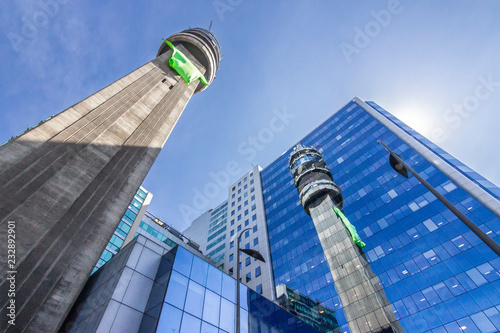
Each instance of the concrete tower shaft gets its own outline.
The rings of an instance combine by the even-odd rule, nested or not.
[[[16,271],[16,326],[8,325],[6,320],[0,320],[0,332],[53,332],[64,329],[60,327],[139,187],[147,174],[193,94],[207,88],[198,80],[188,83],[168,63],[174,51],[163,43],[156,58],[67,109],[59,113],[0,146],[0,250],[7,255],[7,223],[15,224],[16,236],[16,260],[12,268],[5,255],[0,257],[0,295],[7,295],[10,286],[6,279],[8,271]],[[198,28],[187,30],[169,37],[174,46],[184,55],[183,61],[206,77],[207,82],[213,81],[221,57],[219,44],[210,32]],[[0,318],[7,318],[9,299],[4,297],[0,299]]]

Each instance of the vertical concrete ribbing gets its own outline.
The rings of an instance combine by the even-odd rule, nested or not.
[[[33,153],[33,149],[40,146],[58,134],[66,129],[86,114],[93,110],[106,101],[114,96],[119,91],[118,86],[125,87],[133,83],[156,66],[149,62],[141,67],[90,96],[67,109],[54,116],[48,121],[42,123],[34,128],[23,134],[15,140],[1,146],[2,152],[0,156],[0,170],[6,170],[13,165],[28,155]]]
[[[28,132],[0,147],[0,203],[0,242],[4,251],[6,235],[6,220],[14,220],[17,224],[17,311],[16,326],[9,326],[2,319],[0,330],[23,332],[56,331],[61,324],[131,200],[150,168],[187,103],[197,87],[197,83],[188,85],[164,64],[172,52],[168,52]],[[2,255],[0,276],[3,282],[0,288],[2,295],[7,294],[6,273],[6,261]],[[177,46],[204,72],[204,68],[182,45]],[[2,300],[0,316],[6,318],[7,300]]]
[[[2,206],[0,210],[1,217],[13,213],[12,209],[18,209],[17,215],[22,216],[26,206],[37,204],[41,220],[27,221],[29,228],[20,229],[16,246],[20,255],[28,255],[33,236],[41,233],[50,232],[50,227],[82,192],[88,182],[108,161],[110,157],[114,155],[121,145],[133,131],[132,128],[128,133],[117,128],[115,122],[119,119],[133,122],[133,118],[129,116],[133,109],[128,105],[130,100],[136,101],[140,98],[135,94],[131,95],[129,90],[123,90],[122,104],[109,108],[106,102],[95,109],[96,116],[93,112],[87,114],[54,137],[54,140],[48,141],[9,169],[4,171],[0,177],[2,185]],[[161,81],[161,75],[150,72],[150,76],[156,83]],[[141,89],[145,81],[139,81],[135,89],[143,93],[149,91]],[[18,261],[22,263],[23,257],[18,255]],[[103,113],[107,113],[107,117],[103,117]],[[117,136],[118,132],[122,137]]]

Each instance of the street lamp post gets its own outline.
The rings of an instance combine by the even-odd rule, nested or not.
[[[494,241],[475,224],[453,205],[442,195],[402,160],[402,158],[385,145],[381,140],[376,141],[383,146],[390,154],[390,164],[393,169],[400,174],[408,178],[407,170],[413,175],[433,194],[451,211],[475,234],[493,251],[500,257],[500,246]]]
[[[241,251],[250,256],[263,262],[265,262],[265,260],[261,254],[258,251],[250,249],[240,249],[240,242],[242,234],[246,231],[253,228],[246,228],[240,232],[240,233],[237,237],[237,242],[236,247],[237,251],[236,262],[237,289],[236,291],[237,295],[236,304],[236,333],[240,333],[240,265],[239,260],[240,256],[239,252]]]

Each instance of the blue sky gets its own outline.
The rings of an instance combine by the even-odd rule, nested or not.
[[[0,43],[1,68],[0,85],[1,114],[0,138],[2,142],[86,97],[153,58],[163,38],[187,28],[199,26],[207,28],[213,20],[212,30],[222,46],[223,58],[212,86],[192,98],[143,185],[154,194],[151,211],[181,231],[188,226],[190,218],[215,206],[227,198],[227,187],[221,187],[195,207],[193,201],[211,180],[210,174],[225,172],[229,163],[236,167],[229,181],[233,182],[254,165],[266,166],[355,96],[376,102],[496,184],[500,184],[500,130],[500,70],[498,57],[500,49],[499,1],[384,1],[261,1],[239,0],[91,2],[68,0],[24,1],[5,2],[0,15],[1,36]],[[249,152],[251,139],[270,126],[276,113],[291,115],[254,154]]]

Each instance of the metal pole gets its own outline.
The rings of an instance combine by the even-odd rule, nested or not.
[[[240,254],[239,255],[240,249],[240,243],[241,235],[246,231],[251,229],[252,228],[247,228],[243,230],[242,230],[237,237],[237,247],[236,265],[237,287],[236,294],[237,292],[236,305],[236,333],[240,333],[240,266],[239,262]]]
[[[442,195],[435,189],[416,172],[404,162],[401,158],[385,145],[381,140],[376,141],[383,146],[388,152],[412,174],[432,193],[451,211],[477,236],[494,252],[500,257],[500,246],[494,241],[485,233],[474,223],[461,212],[453,205]]]
[[[237,248],[236,265],[237,265],[236,269],[237,275],[236,273],[237,279],[236,278],[237,283],[237,287],[236,291],[237,295],[236,302],[236,333],[240,333],[240,271],[239,260],[240,254],[239,256],[240,248],[240,241],[241,233],[240,233],[237,238]]]

